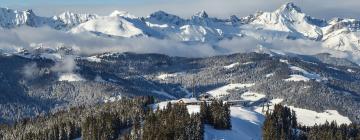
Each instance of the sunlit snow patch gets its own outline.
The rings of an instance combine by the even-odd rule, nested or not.
[[[310,80],[309,78],[302,75],[301,75],[293,74],[295,75],[290,75],[290,78],[284,80],[287,81],[296,81],[294,82],[301,81],[305,81],[306,82]]]
[[[280,59],[279,61],[283,63],[289,64],[289,61],[288,60]]]
[[[232,90],[238,88],[245,88],[250,87],[256,84],[253,83],[247,84],[236,83],[238,84],[229,84],[219,88],[209,91],[207,93],[214,97],[219,97],[224,96],[230,94],[228,91],[228,90]]]
[[[226,69],[230,69],[236,66],[240,65],[240,63],[238,62],[234,63],[233,63],[229,65],[223,67]]]
[[[268,78],[274,76],[274,73],[269,73],[271,74],[266,74],[268,75],[264,76]]]
[[[70,82],[79,81],[85,81],[82,77],[76,74],[72,73],[64,73],[66,74],[61,74],[59,77],[59,81],[66,81]]]
[[[105,103],[110,102],[114,102],[120,100],[121,100],[122,96],[121,95],[117,95],[119,96],[108,97],[104,99],[104,101]]]
[[[157,76],[156,78],[160,80],[166,80],[166,79],[175,77],[184,74],[180,72],[178,73],[171,73],[173,74],[164,73]]]
[[[229,65],[223,66],[225,69],[230,69],[240,65],[246,65],[254,63],[255,62],[250,62],[242,63],[237,62],[233,63]]]
[[[347,69],[348,72],[352,73],[356,72],[355,71],[351,69]]]
[[[102,61],[102,59],[96,56],[90,56],[92,57],[88,57],[85,59],[91,62],[97,62],[98,63]]]

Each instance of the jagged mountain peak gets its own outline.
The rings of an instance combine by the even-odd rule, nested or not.
[[[81,14],[75,13],[68,11],[66,11],[58,15],[53,17],[55,19],[69,19],[80,18],[93,17],[97,17],[97,15],[93,14]]]
[[[15,10],[7,8],[0,8],[0,27],[7,28],[11,28],[23,25],[27,25],[33,27],[37,26],[37,18],[38,18],[35,14],[31,9],[27,10],[22,10],[24,11],[19,10]]]
[[[192,17],[206,18],[208,18],[209,17],[206,11],[204,10],[198,12]]]
[[[302,12],[301,8],[294,3],[293,2],[289,2],[283,5],[278,9],[276,10],[279,11],[283,12],[286,11],[292,11],[300,13],[302,13]]]
[[[181,18],[175,15],[171,14],[170,14],[164,11],[160,10],[159,10],[153,13],[148,16],[150,18],[163,18],[168,17],[177,18]]]
[[[240,23],[240,19],[235,15],[231,15],[230,17],[230,21],[234,24],[238,23],[239,21]]]
[[[265,29],[278,31],[287,32],[291,34],[291,35],[287,36],[293,39],[304,38],[305,38],[313,40],[321,40],[323,34],[319,26],[323,24],[321,21],[311,17],[302,12],[300,8],[293,3],[287,3],[283,5],[278,9],[273,12],[265,12],[257,13],[255,18],[254,19],[251,23],[252,24],[260,26]]]
[[[154,21],[168,23],[179,25],[183,24],[185,21],[185,20],[178,16],[171,14],[168,13],[161,10],[157,11],[151,14],[147,17],[149,19],[147,20]]]

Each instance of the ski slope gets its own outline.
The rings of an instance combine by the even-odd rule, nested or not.
[[[264,116],[262,114],[240,107],[232,107],[230,108],[231,112],[231,119],[232,129],[230,130],[217,130],[212,127],[213,126],[206,125],[205,128],[205,135],[204,133],[205,140],[260,140],[262,135],[261,130],[262,124],[264,120]]]

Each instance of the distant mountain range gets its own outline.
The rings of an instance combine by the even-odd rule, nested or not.
[[[186,19],[161,11],[155,12],[146,17],[137,17],[127,12],[119,11],[115,11],[108,16],[99,16],[95,14],[79,14],[67,12],[51,17],[44,17],[38,16],[31,10],[21,11],[4,8],[0,8],[0,27],[8,29],[16,28],[20,26],[41,27],[47,26],[55,29],[74,34],[85,32],[89,32],[104,37],[113,37],[130,38],[142,36],[163,39],[167,39],[185,42],[206,43],[215,44],[221,40],[234,38],[249,37],[266,42],[270,42],[275,39],[286,39],[293,40],[302,39],[315,41],[321,43],[322,47],[329,48],[333,50],[346,51],[358,53],[360,49],[360,21],[356,19],[346,19],[336,18],[328,20],[314,18],[302,12],[300,8],[293,3],[286,3],[276,10],[272,12],[258,12],[252,15],[245,17],[238,17],[234,14],[227,19],[220,19],[211,17],[204,11],[195,14],[190,19]]]

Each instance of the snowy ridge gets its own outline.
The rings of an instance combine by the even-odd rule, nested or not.
[[[67,11],[57,16],[53,16],[50,20],[55,20],[53,22],[52,24],[51,21],[48,22],[49,26],[50,26],[57,29],[66,30],[78,25],[82,23],[86,22],[90,20],[95,19],[99,16],[95,15],[87,14],[77,14]]]

